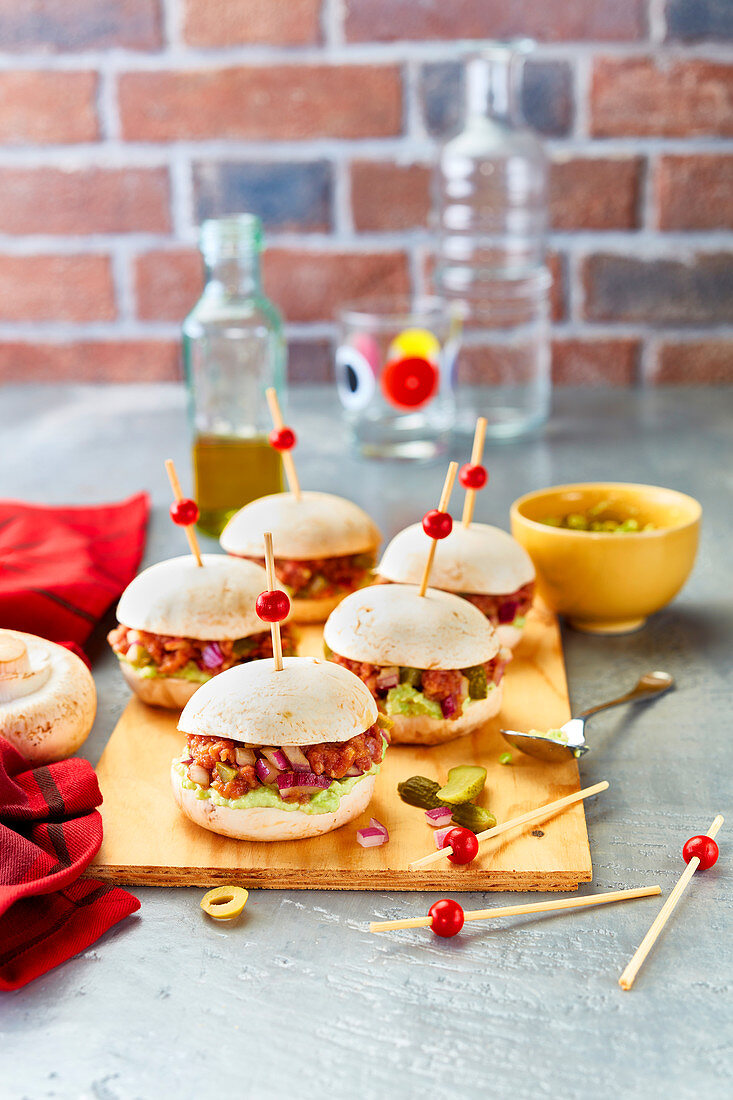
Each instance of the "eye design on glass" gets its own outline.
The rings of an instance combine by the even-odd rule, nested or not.
[[[335,360],[336,384],[341,401],[346,409],[354,411],[362,409],[373,399],[376,388],[376,382],[374,372],[369,362],[362,352],[350,345],[343,345],[337,349]]]

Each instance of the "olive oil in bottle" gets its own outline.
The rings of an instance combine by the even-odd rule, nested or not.
[[[216,537],[239,507],[260,496],[282,491],[284,487],[281,455],[270,446],[266,435],[247,438],[202,434],[195,437],[193,447],[195,498],[199,502],[200,514],[198,526],[203,533]]]
[[[261,224],[256,216],[247,214],[205,221],[199,239],[208,278],[202,296],[183,323],[183,346],[193,443],[192,451],[196,498],[200,510],[199,529],[207,535],[218,536],[229,518],[245,504],[258,497],[283,490],[282,460],[266,441],[271,426],[265,391],[271,385],[283,396],[285,349],[280,314],[262,291],[260,276]]]

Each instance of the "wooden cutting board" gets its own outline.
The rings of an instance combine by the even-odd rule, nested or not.
[[[524,830],[513,830],[483,845],[476,860],[462,868],[443,861],[415,873],[406,869],[409,862],[434,849],[433,832],[420,809],[402,804],[396,790],[398,781],[418,773],[444,782],[449,768],[461,763],[479,763],[487,768],[487,782],[481,801],[501,822],[580,789],[577,764],[548,765],[513,750],[513,764],[499,765],[499,755],[507,749],[498,728],[556,728],[571,717],[558,626],[554,617],[541,605],[531,612],[523,639],[506,673],[503,712],[480,733],[431,748],[392,746],[386,754],[372,802],[363,817],[323,837],[283,843],[255,843],[226,839],[193,824],[178,811],[169,788],[170,759],[180,754],[185,739],[176,729],[177,715],[130,700],[100,760],[98,775],[103,797],[104,842],[90,872],[99,877],[122,885],[209,886],[223,882],[262,888],[411,890],[571,890],[593,877],[582,803]],[[356,829],[368,823],[371,815],[388,827],[390,843],[365,850],[355,842]],[[321,629],[303,629],[300,653],[321,655]]]

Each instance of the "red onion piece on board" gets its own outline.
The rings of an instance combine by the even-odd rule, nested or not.
[[[449,807],[439,807],[425,811],[425,815],[429,825],[437,828],[449,825],[452,820],[452,809]]]
[[[379,846],[386,843],[389,838],[385,830],[369,826],[361,829],[357,830],[356,836],[357,842],[363,847],[368,847]]]
[[[444,846],[445,837],[450,830],[456,826],[452,826],[436,829],[434,834],[435,844],[437,849],[442,849]]]

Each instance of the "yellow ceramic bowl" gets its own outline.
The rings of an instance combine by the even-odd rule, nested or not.
[[[640,628],[648,616],[665,606],[677,594],[689,576],[696,556],[702,508],[694,498],[673,490],[654,486],[619,483],[589,483],[551,487],[519,497],[511,506],[511,527],[514,537],[526,548],[536,566],[538,593],[551,608],[565,616],[577,629],[597,633],[624,633]],[[621,518],[636,518],[640,524],[653,523],[655,530],[616,534],[580,531],[554,527],[540,521],[545,518],[584,512],[603,501],[610,501]]]

